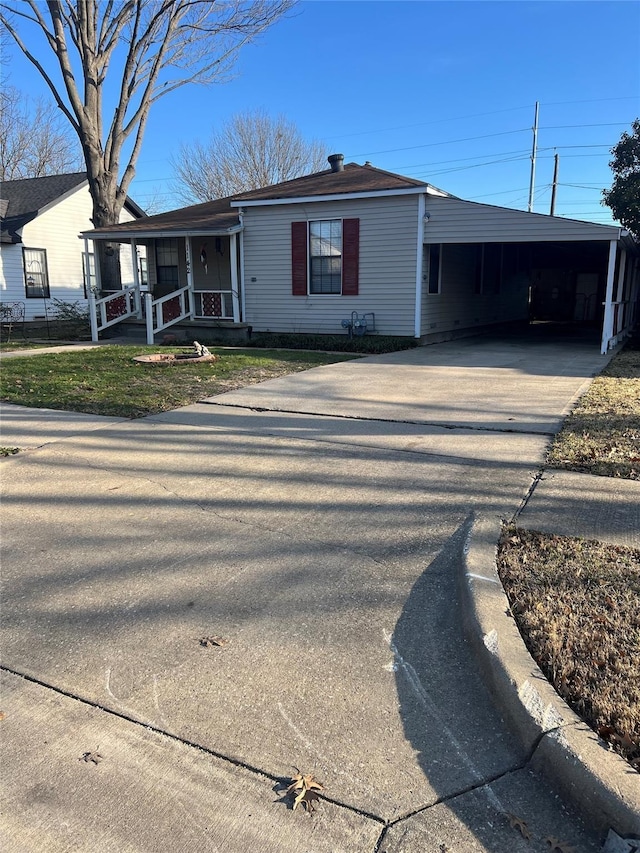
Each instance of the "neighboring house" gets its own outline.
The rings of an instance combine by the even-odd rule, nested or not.
[[[53,310],[52,299],[86,304],[88,284],[94,284],[95,268],[93,254],[87,254],[79,233],[91,228],[92,204],[85,172],[1,182],[0,190],[2,225],[0,239],[0,302],[25,302],[25,320],[39,320]],[[121,253],[122,284],[130,284],[134,281],[131,251]],[[144,212],[128,199],[121,217],[121,222],[144,216]]]
[[[464,201],[421,181],[355,163],[344,165],[342,155],[331,155],[328,170],[236,196],[173,211],[111,228],[97,229],[84,235],[93,240],[130,241],[147,249],[149,290],[148,336],[181,319],[245,322],[258,331],[344,334],[344,322],[366,315],[379,334],[414,336],[424,342],[445,339],[494,326],[532,319],[570,321],[599,328],[605,351],[627,332],[635,320],[640,278],[639,247],[624,229]]]

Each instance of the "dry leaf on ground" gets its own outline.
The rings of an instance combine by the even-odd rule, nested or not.
[[[556,836],[550,836],[544,839],[549,846],[552,853],[578,853],[575,847],[571,846],[566,842],[560,841]]]
[[[511,813],[506,813],[509,820],[510,826],[520,832],[520,833],[525,839],[529,840],[531,839],[531,835],[527,825],[522,819],[515,815]]]
[[[223,637],[219,636],[207,636],[199,639],[200,645],[207,648],[215,646],[220,647],[227,645],[229,642],[229,640]]]
[[[80,760],[84,760],[86,763],[91,762],[96,765],[100,763],[103,759],[102,755],[96,752],[85,752],[82,756]]]
[[[310,814],[314,809],[313,803],[319,800],[318,792],[324,790],[324,786],[314,778],[311,774],[307,775],[302,774],[297,768],[293,768],[297,770],[297,775],[292,778],[292,782],[287,789],[286,794],[295,796],[292,809],[295,810],[299,804]]]

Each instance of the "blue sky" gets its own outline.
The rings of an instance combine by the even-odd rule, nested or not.
[[[600,190],[610,184],[609,149],[640,113],[640,1],[588,2],[454,0],[434,2],[312,0],[303,3],[241,53],[231,82],[210,87],[186,87],[158,102],[152,114],[130,195],[144,207],[151,199],[165,208],[178,204],[171,192],[172,172],[169,161],[184,141],[203,140],[235,113],[260,108],[293,121],[305,137],[323,140],[328,152],[343,152],[347,161],[370,162],[376,166],[425,180],[464,198],[522,209],[527,209],[534,102],[540,102],[535,212],[549,212],[555,150],[560,154],[557,215],[610,223],[609,211],[600,204]],[[15,53],[11,66],[11,82],[33,94],[46,91],[26,61]]]

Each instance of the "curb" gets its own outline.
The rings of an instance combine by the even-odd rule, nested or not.
[[[502,524],[498,518],[477,518],[473,523],[465,547],[464,572],[460,574],[461,596],[465,631],[472,645],[491,695],[507,723],[530,755],[530,765],[545,777],[581,814],[586,823],[604,834],[611,828],[621,836],[640,835],[640,777],[625,760],[607,746],[569,707],[550,684],[528,652],[509,609],[508,601],[496,569],[496,553]]]

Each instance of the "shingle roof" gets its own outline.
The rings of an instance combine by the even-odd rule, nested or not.
[[[82,172],[7,181],[3,181],[0,187],[0,197],[7,202],[2,219],[2,242],[20,242],[17,230],[36,217],[41,210],[53,202],[87,182],[86,173]]]
[[[0,190],[0,196],[9,202],[6,216],[12,218],[30,214],[37,215],[38,211],[65,194],[87,182],[86,172],[73,173],[8,181],[3,181]]]
[[[2,213],[2,242],[21,242],[17,231],[51,204],[59,200],[68,194],[88,183],[86,172],[71,173],[7,181],[3,181],[0,187],[0,198],[7,203]],[[144,212],[128,198],[126,204],[135,215],[144,216]]]
[[[255,190],[218,200],[199,204],[148,217],[141,221],[126,223],[116,226],[97,229],[87,234],[109,233],[114,235],[146,232],[224,231],[239,225],[239,215],[230,202],[270,200],[304,197],[404,189],[426,188],[428,185],[420,181],[378,169],[368,164],[348,163],[343,171],[335,172],[329,169],[260,189]]]
[[[246,201],[269,200],[321,195],[343,194],[404,189],[424,188],[428,185],[421,181],[382,170],[367,164],[347,163],[342,171],[326,170],[269,187],[237,195],[235,201]]]
[[[239,217],[238,212],[230,207],[231,198],[202,203],[179,209],[112,226],[107,226],[84,233],[90,234],[108,233],[113,235],[145,232],[187,231],[224,231],[239,225]]]

